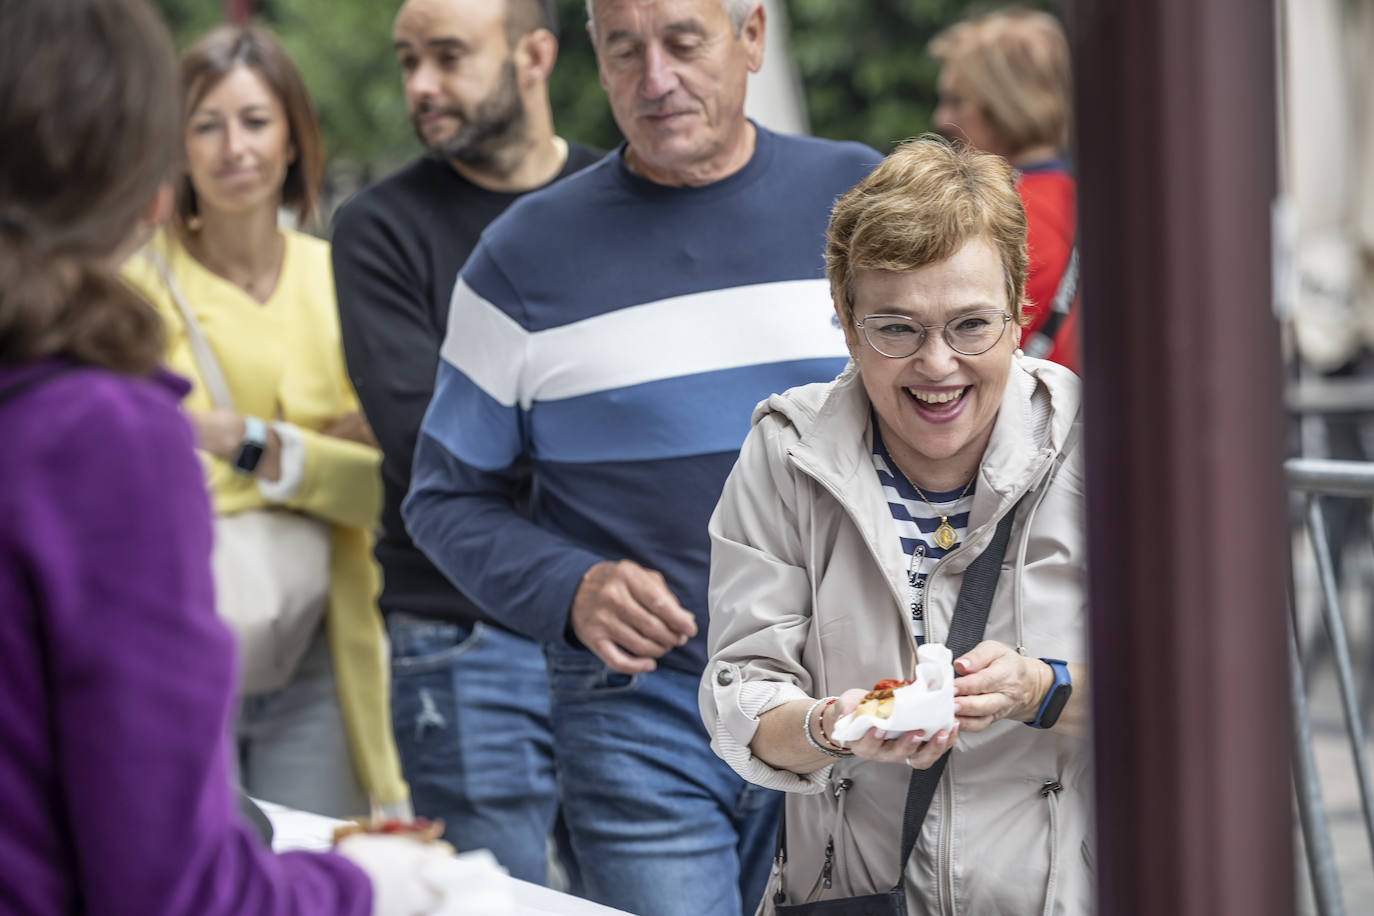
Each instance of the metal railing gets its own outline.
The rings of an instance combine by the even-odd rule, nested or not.
[[[1374,857],[1374,807],[1361,706],[1356,687],[1344,619],[1340,609],[1337,581],[1322,505],[1322,497],[1374,498],[1374,463],[1297,458],[1284,463],[1289,489],[1305,495],[1305,520],[1320,585],[1320,617],[1329,641],[1357,780],[1367,840]],[[1344,912],[1339,878],[1313,750],[1311,721],[1307,700],[1301,633],[1298,623],[1296,597],[1290,594],[1290,672],[1294,722],[1294,776],[1298,810],[1317,911],[1323,916],[1338,916]]]

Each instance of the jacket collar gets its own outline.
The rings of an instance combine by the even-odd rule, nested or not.
[[[970,532],[1000,517],[1035,484],[1056,454],[1064,447],[1080,409],[1079,381],[1071,372],[1055,364],[1028,357],[1015,357],[992,433],[979,468],[979,478],[970,515]],[[766,412],[784,412],[799,434],[799,441],[789,450],[796,461],[848,503],[858,498],[883,500],[872,466],[871,405],[855,362],[851,360],[839,377],[828,385],[812,385],[770,398],[755,412],[755,421]]]

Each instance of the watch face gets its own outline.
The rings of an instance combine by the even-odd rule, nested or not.
[[[252,473],[258,465],[264,452],[263,446],[252,442],[246,442],[241,445],[234,462],[235,469],[244,473]]]
[[[1062,683],[1055,686],[1051,692],[1037,724],[1041,728],[1050,728],[1055,724],[1072,693],[1072,686],[1066,683]]]

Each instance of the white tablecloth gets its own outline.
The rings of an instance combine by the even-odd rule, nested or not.
[[[299,850],[327,850],[331,847],[333,830],[344,822],[335,819],[292,809],[266,801],[254,800],[273,824],[273,847],[276,851]],[[628,916],[624,912],[503,875],[502,880],[509,882],[515,901],[515,909],[512,916],[548,916],[553,913],[562,916]]]

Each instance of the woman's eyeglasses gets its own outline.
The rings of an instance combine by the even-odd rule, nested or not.
[[[870,346],[881,355],[891,358],[904,358],[914,355],[926,342],[929,330],[940,330],[947,345],[958,354],[969,356],[976,356],[988,351],[1000,341],[1012,316],[1000,310],[967,312],[941,325],[924,325],[905,316],[895,315],[871,315],[856,323]]]

